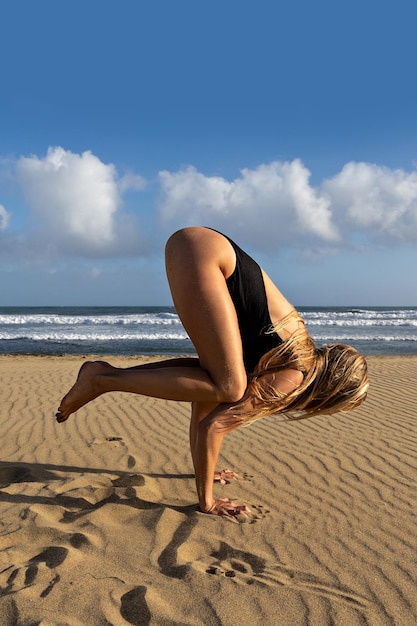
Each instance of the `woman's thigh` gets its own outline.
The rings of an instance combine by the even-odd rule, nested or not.
[[[216,385],[223,386],[233,386],[242,396],[246,386],[246,376],[243,359],[241,338],[235,309],[226,285],[226,277],[233,272],[236,261],[234,250],[226,238],[218,233],[202,227],[190,227],[177,232],[169,240],[166,247],[166,270],[175,308],[198,354],[201,367],[207,370]]]

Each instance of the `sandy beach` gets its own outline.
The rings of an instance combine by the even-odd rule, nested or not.
[[[367,402],[353,413],[289,423],[272,416],[230,434],[224,441],[219,468],[232,468],[242,475],[239,481],[216,488],[216,494],[250,504],[254,514],[250,522],[240,524],[198,513],[188,441],[189,405],[124,394],[109,394],[86,406],[62,425],[53,418],[61,397],[74,381],[83,357],[0,356],[0,422],[3,435],[0,462],[0,626],[335,626],[411,626],[417,623],[417,526],[416,519],[417,437],[417,357],[369,357],[371,388]],[[138,357],[111,358],[112,363],[126,367],[141,361]]]

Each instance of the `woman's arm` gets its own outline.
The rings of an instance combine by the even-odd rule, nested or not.
[[[195,424],[196,434],[194,446],[192,453],[195,471],[196,483],[200,509],[204,512],[216,515],[233,516],[250,512],[246,505],[239,504],[223,499],[213,499],[213,477],[222,442],[225,435],[246,422],[249,415],[253,416],[255,410],[261,407],[261,400],[253,394],[252,384],[249,384],[244,397],[238,403],[218,405],[205,417]],[[285,370],[277,373],[270,373],[258,379],[258,383],[267,385],[274,388],[281,393],[287,394],[294,390],[300,383],[302,379],[302,374],[295,370]]]
[[[250,510],[244,505],[235,503],[225,499],[213,499],[213,478],[219,453],[224,436],[242,424],[242,420],[233,411],[233,404],[220,404],[196,425],[196,438],[194,446],[193,457],[198,498],[201,511],[215,515],[234,516],[238,514],[246,514]]]

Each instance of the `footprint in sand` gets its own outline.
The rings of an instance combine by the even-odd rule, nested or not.
[[[152,616],[146,600],[146,595],[148,591],[147,587],[143,586],[137,586],[125,592],[126,585],[123,581],[119,581],[119,586],[111,590],[109,594],[104,596],[102,606],[106,620],[106,624],[117,625],[122,617],[123,624],[129,624],[133,626],[148,626],[152,623]]]
[[[49,595],[49,594],[60,579],[57,569],[64,561],[67,557],[68,551],[65,547],[57,546],[50,546],[19,567],[13,565],[4,570],[0,574],[5,577],[6,584],[0,588],[0,595],[5,596],[36,585],[40,587],[39,597],[43,598]]]
[[[108,436],[104,438],[98,438],[94,439],[91,445],[102,445],[111,444],[123,447],[127,447],[125,442],[124,442],[122,437],[116,436]],[[136,464],[136,459],[132,455],[128,454],[127,457],[127,466],[129,469],[133,468]]]
[[[146,602],[145,597],[147,589],[144,585],[133,589],[122,596],[121,601],[120,613],[126,622],[135,626],[142,626],[146,624],[150,624],[152,617]]]
[[[366,608],[369,603],[365,598],[349,590],[330,585],[320,581],[310,574],[292,569],[283,564],[267,565],[266,560],[250,553],[235,549],[226,543],[222,542],[218,551],[211,553],[214,559],[205,570],[208,575],[222,576],[232,579],[235,583],[251,585],[255,584],[272,587],[277,586],[291,586],[296,590],[315,594],[329,599],[347,603],[360,608]]]
[[[49,546],[27,561],[20,565],[11,565],[0,572],[0,579],[3,584],[0,584],[0,596],[14,595],[15,593],[31,587],[37,586],[39,589],[39,597],[43,598],[49,595],[55,586],[60,580],[58,569],[68,557],[70,550],[63,546]],[[77,550],[82,550],[90,547],[91,543],[87,536],[82,533],[77,532],[67,535],[67,540],[70,546]]]
[[[122,475],[118,478],[112,481],[114,487],[120,488],[121,487],[128,487],[145,486],[145,479],[143,475],[139,474],[130,474],[127,473]]]
[[[83,534],[81,533],[74,533],[70,536],[69,541],[72,547],[79,550],[84,548],[88,548],[91,544],[90,540]]]
[[[249,508],[250,508],[251,512],[251,517],[249,521],[249,523],[255,523],[261,520],[266,518],[269,514],[270,510],[266,508],[262,505],[251,504]]]

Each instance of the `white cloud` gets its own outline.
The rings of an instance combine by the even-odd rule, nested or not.
[[[326,241],[338,241],[339,235],[336,227],[332,222],[329,198],[319,195],[309,183],[310,173],[300,160],[289,162],[275,162],[261,165],[255,169],[242,169],[240,177],[230,182],[221,177],[207,177],[200,173],[193,167],[174,173],[164,171],[159,174],[163,194],[161,200],[160,209],[163,220],[181,223],[202,223],[226,228],[232,225],[234,233],[239,228],[251,233],[252,237],[267,246],[278,241],[295,241],[302,235],[314,235]]]
[[[114,166],[104,164],[89,151],[79,155],[58,147],[49,149],[46,156],[43,160],[35,156],[20,158],[17,164],[18,178],[33,209],[46,227],[49,233],[55,237],[59,243],[71,247],[76,243],[80,248],[89,247],[95,250],[103,249],[112,244],[115,236],[114,227],[114,218],[120,202],[115,178],[116,174]]]
[[[366,163],[347,163],[339,174],[315,187],[310,184],[310,172],[299,159],[289,162],[275,162],[261,165],[255,169],[243,169],[239,178],[229,182],[222,177],[206,176],[191,167],[175,173],[164,171],[159,174],[162,191],[160,209],[162,220],[179,225],[202,223],[235,233],[239,231],[246,234],[246,240],[253,245],[267,249],[283,242],[288,244],[306,241],[306,236],[310,236],[310,244],[320,246],[348,243],[353,232],[362,232],[373,237],[382,236],[411,241],[417,240],[417,172],[408,172]]]
[[[360,241],[367,242],[378,237],[415,242],[417,238],[417,172],[391,169],[373,164],[354,162],[346,164],[338,174],[314,187],[310,181],[310,172],[300,160],[276,162],[243,169],[233,181],[220,176],[206,176],[191,166],[177,172],[159,171],[160,194],[158,205],[159,228],[158,237],[165,236],[174,229],[191,224],[205,224],[226,232],[247,246],[266,252],[298,244],[307,256],[335,253],[337,247]],[[105,164],[90,152],[76,154],[58,147],[49,149],[45,157],[22,157],[16,162],[17,177],[27,198],[32,215],[33,230],[10,234],[6,229],[11,215],[0,205],[1,254],[28,258],[43,257],[58,253],[92,257],[142,255],[152,251],[156,215],[152,208],[142,215],[144,222],[140,234],[135,215],[123,211],[122,194],[128,190],[142,190],[146,185],[146,180],[130,171],[120,178],[113,164]]]
[[[123,193],[129,190],[142,190],[146,187],[147,183],[146,179],[144,177],[135,174],[129,171],[118,181],[118,187],[121,193]]]
[[[342,219],[358,228],[376,235],[387,235],[404,240],[413,241],[417,240],[417,172],[406,172],[400,169],[394,170],[373,164],[360,162],[350,162],[344,166],[340,173],[323,183],[322,190],[330,198],[332,209]]]
[[[10,216],[3,205],[0,204],[0,231],[5,230],[7,227],[9,223]]]

